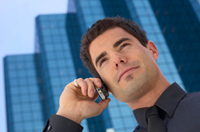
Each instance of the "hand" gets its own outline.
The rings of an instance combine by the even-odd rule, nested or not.
[[[69,83],[65,88],[60,97],[60,104],[59,109],[57,113],[57,115],[60,115],[72,120],[80,124],[83,119],[99,115],[100,114],[101,114],[104,109],[107,108],[108,104],[110,101],[110,99],[108,97],[106,100],[102,100],[98,103],[95,102],[98,96],[94,87],[100,88],[102,84],[101,83],[100,79],[96,78],[88,78],[84,80],[82,78],[78,78],[80,79],[77,79],[77,83],[80,87],[81,88],[76,87],[73,82]]]

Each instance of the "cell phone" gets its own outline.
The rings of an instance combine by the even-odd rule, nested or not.
[[[102,85],[102,87],[100,88],[96,88],[95,86],[96,91],[102,100],[105,100],[109,95],[108,90],[105,85],[103,81],[101,79]]]

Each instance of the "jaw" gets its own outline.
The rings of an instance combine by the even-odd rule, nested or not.
[[[139,102],[137,101],[141,99],[154,87],[153,85],[155,82],[156,81],[149,78],[152,78],[152,75],[148,74],[145,69],[140,68],[138,71],[128,75],[122,80],[117,84],[115,84],[115,88],[111,90],[116,99],[118,99],[120,101],[127,103],[132,103]]]

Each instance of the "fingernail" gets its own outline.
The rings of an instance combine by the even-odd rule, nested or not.
[[[98,80],[97,85],[99,85],[100,87],[101,83],[100,80],[99,82]]]

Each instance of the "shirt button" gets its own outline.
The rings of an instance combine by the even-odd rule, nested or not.
[[[50,131],[52,127],[53,126],[48,126],[47,130]]]

